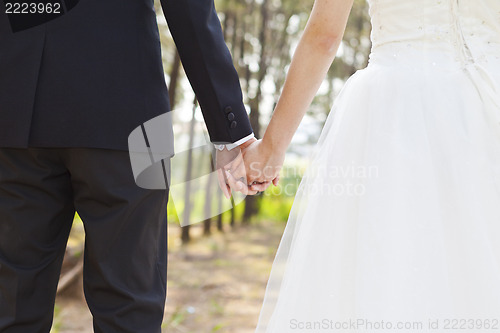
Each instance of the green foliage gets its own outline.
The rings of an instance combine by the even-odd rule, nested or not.
[[[51,327],[50,333],[57,333],[60,331],[62,322],[61,315],[61,310],[60,306],[56,305],[54,308],[54,316],[52,328]]]
[[[215,325],[212,329],[211,332],[217,332],[224,328],[224,324],[218,323],[220,324]]]
[[[289,213],[293,203],[293,197],[290,197],[282,195],[268,195],[262,200],[258,217],[259,220],[272,221],[277,221],[282,222],[287,221]]]
[[[178,306],[174,312],[168,320],[162,324],[162,328],[167,328],[169,327],[174,328],[180,326],[186,319],[186,317],[188,313],[186,309],[182,307]]]
[[[212,315],[223,315],[224,313],[224,306],[221,305],[217,300],[212,298],[210,301],[210,311]]]

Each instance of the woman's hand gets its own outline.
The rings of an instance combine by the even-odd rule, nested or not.
[[[267,183],[272,181],[275,186],[277,186],[279,179],[279,174],[285,158],[285,153],[277,150],[273,151],[273,149],[260,139],[251,145],[243,151],[243,157],[247,174],[247,182],[251,188],[256,187],[258,183]]]

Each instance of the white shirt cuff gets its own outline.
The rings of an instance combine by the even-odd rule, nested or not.
[[[231,144],[222,145],[216,144],[214,145],[216,149],[221,150],[222,150],[225,148],[227,148],[229,150],[231,150],[248,141],[254,138],[255,138],[254,133],[251,133],[251,134]]]

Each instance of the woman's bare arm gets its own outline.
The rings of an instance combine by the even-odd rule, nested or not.
[[[352,6],[353,0],[316,0],[311,14],[302,37],[294,54],[284,85],[282,94],[278,102],[273,116],[264,136],[263,141],[273,147],[274,152],[284,152],[289,144],[304,115],[311,103],[326,75],[333,61],[342,40],[350,10]]]
[[[248,181],[262,181],[271,180],[278,176],[276,172],[263,171],[267,167],[281,168],[286,150],[293,136],[325,77],[334,59],[342,40],[349,14],[354,0],[316,0],[306,27],[295,52],[284,85],[283,90],[276,107],[272,118],[262,140],[255,143],[246,150],[245,157],[248,171]]]

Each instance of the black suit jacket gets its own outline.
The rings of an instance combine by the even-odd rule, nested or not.
[[[128,136],[137,126],[169,110],[168,94],[164,78],[158,29],[152,0],[80,0],[79,4],[66,14],[51,21],[13,34],[3,5],[0,1],[0,147],[88,147],[126,150]],[[223,143],[234,142],[252,132],[242,101],[240,84],[229,52],[223,40],[220,24],[212,0],[162,0],[162,7],[188,77],[199,100],[212,142]]]

